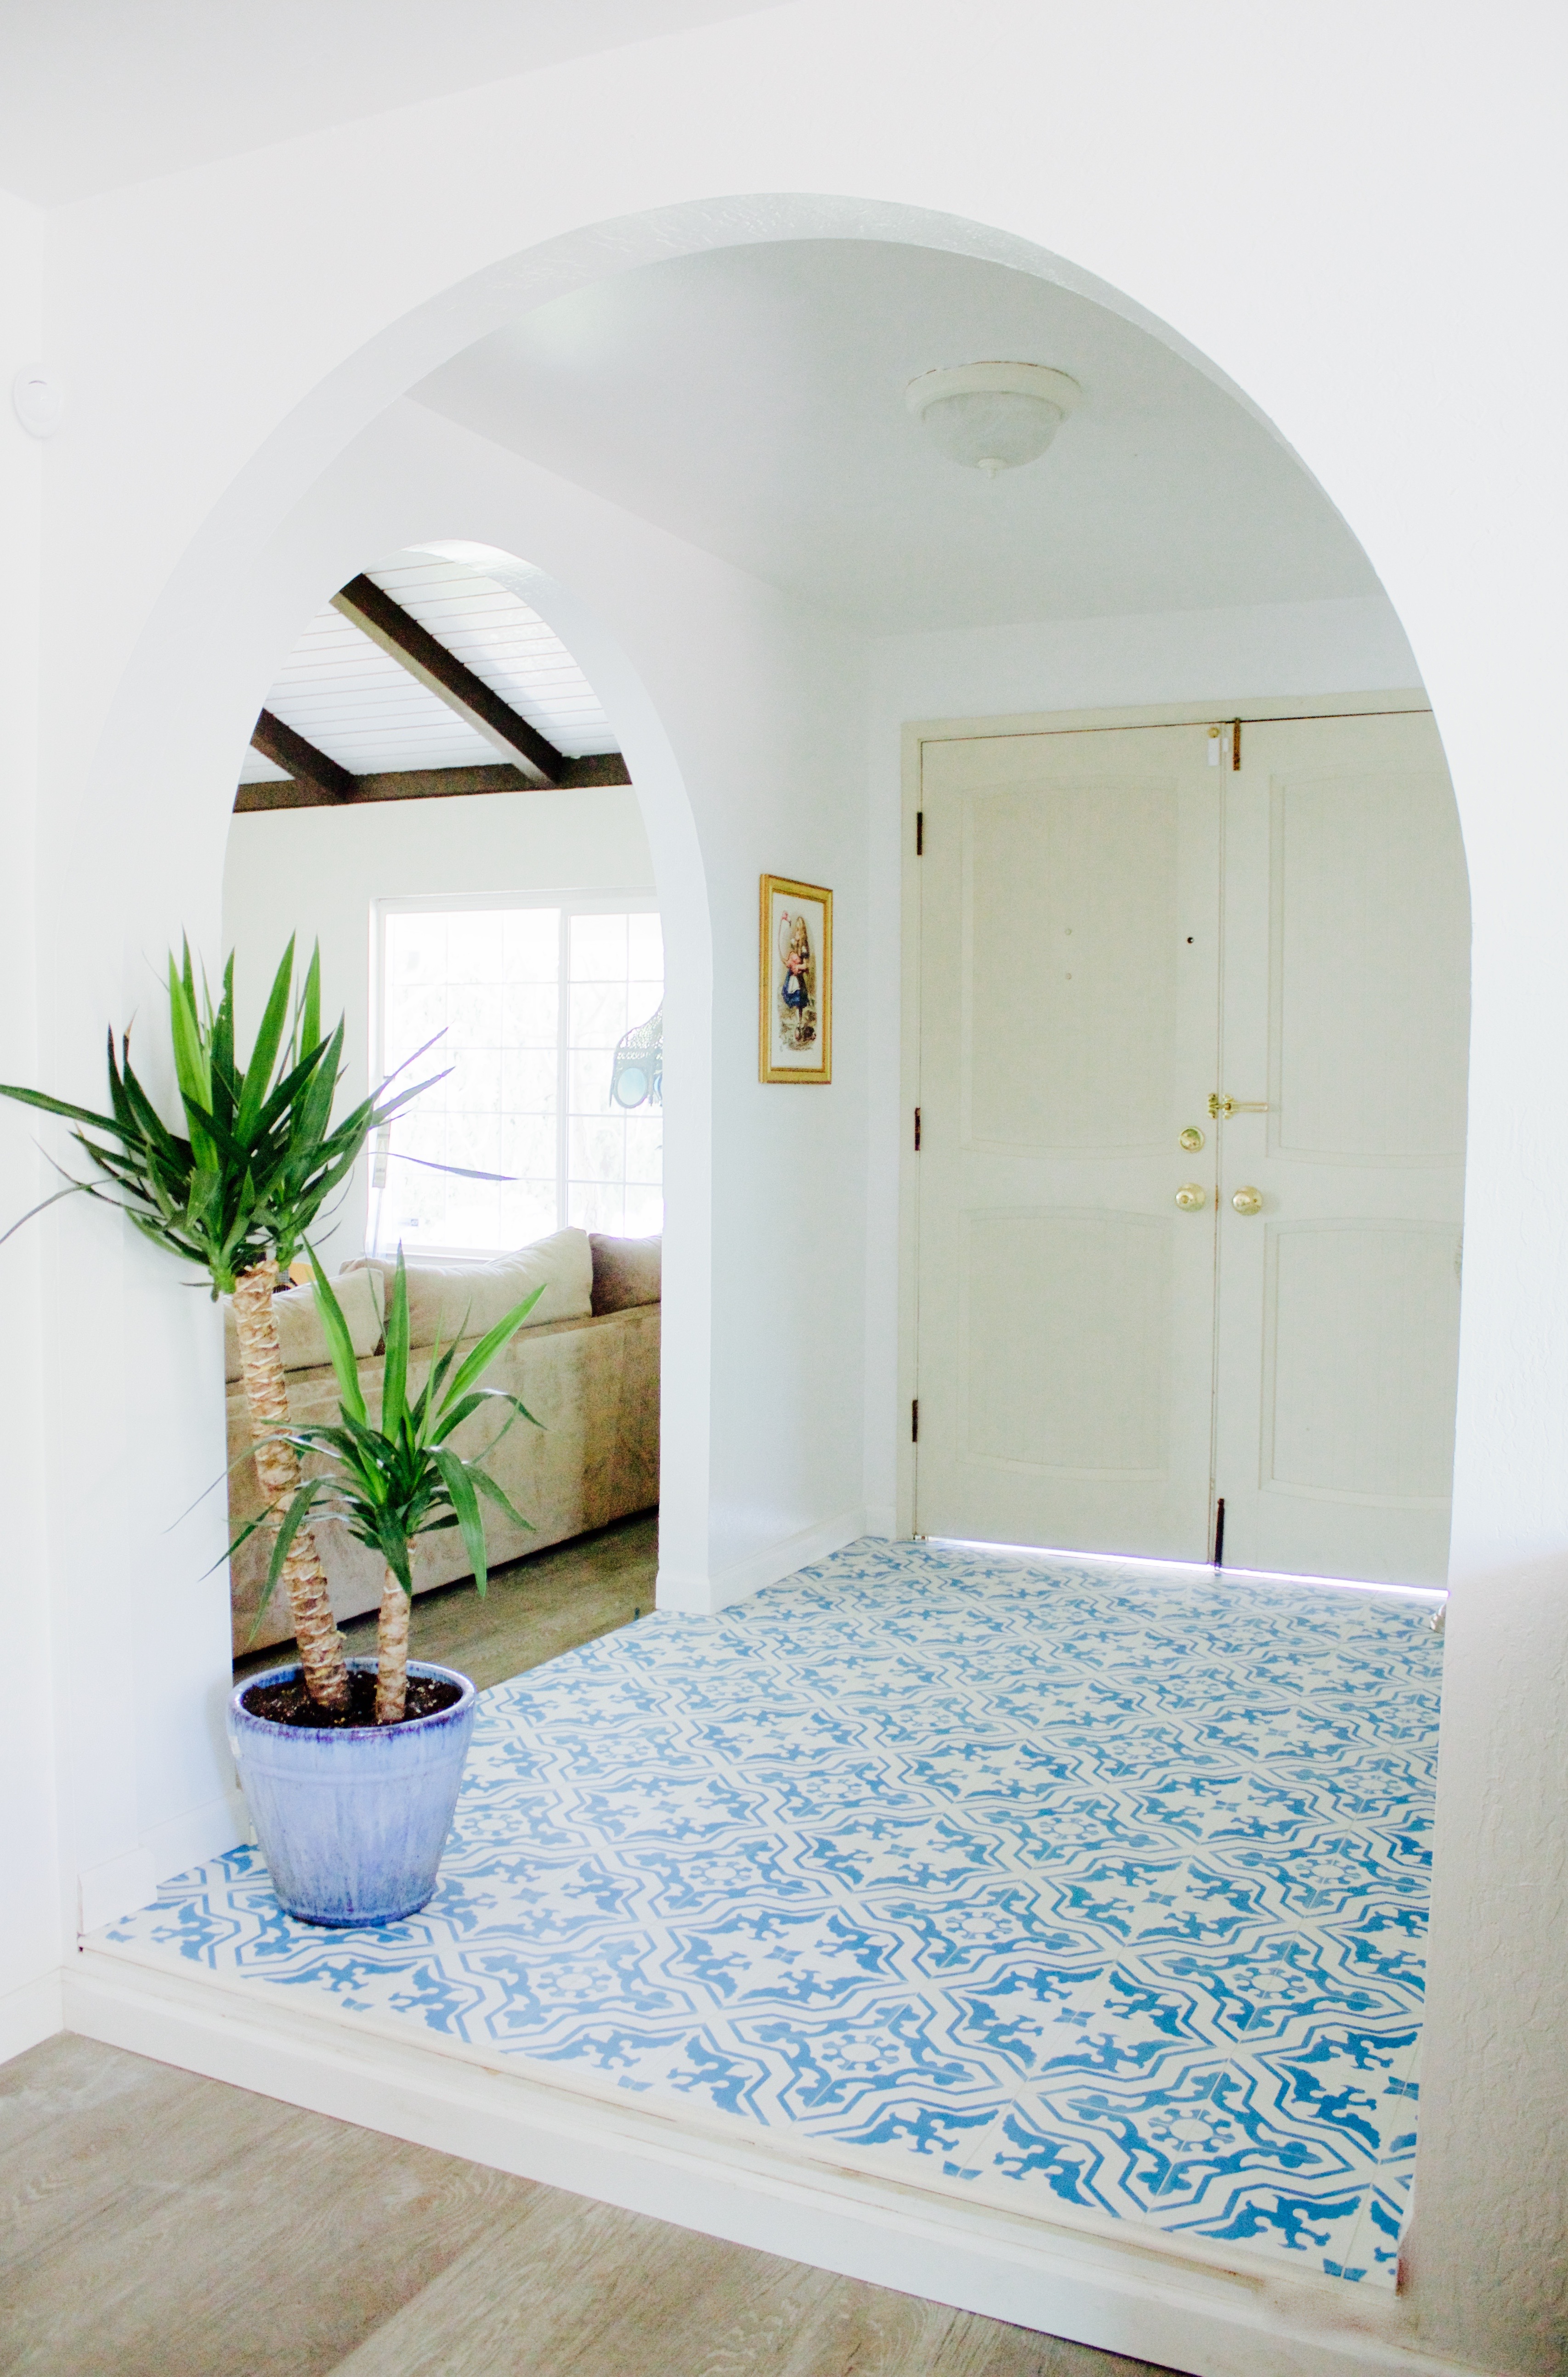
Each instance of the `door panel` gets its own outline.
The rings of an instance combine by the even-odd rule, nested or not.
[[[1037,1211],[969,1213],[964,1223],[964,1371],[967,1399],[965,1441],[971,1461],[1004,1462],[1036,1473],[1158,1481],[1168,1464],[1167,1408],[1171,1324],[1172,1224],[1149,1214]]]
[[[1264,1402],[1261,1467],[1263,1486],[1302,1494],[1446,1508],[1455,1378],[1452,1360],[1413,1366],[1411,1351],[1448,1341],[1454,1286],[1453,1233],[1440,1224],[1319,1221],[1266,1225]]]
[[[1430,735],[1430,721],[1359,721],[1355,739],[1365,756],[1338,773],[1323,772],[1326,752],[1311,752],[1312,772],[1280,771],[1271,786],[1271,1072],[1276,1120],[1271,1135],[1275,1152],[1322,1161],[1461,1161],[1465,1143],[1467,968],[1454,962],[1468,942],[1467,894],[1456,811],[1445,771],[1403,774],[1394,765],[1378,770],[1365,746],[1381,744],[1394,761]],[[1347,721],[1311,722],[1314,746],[1339,739]],[[1275,728],[1248,729],[1243,748],[1265,755]],[[1238,874],[1232,913],[1256,894],[1252,881]],[[1255,798],[1251,772],[1232,803]]]
[[[1204,1115],[1217,1053],[1219,784],[1203,726],[1086,735],[1005,736],[928,746],[923,778],[918,1532],[1202,1559],[1206,1556],[1212,1411],[1215,1233],[1212,1153],[1183,1153],[1178,1136]],[[1203,1187],[1202,1208],[1179,1212],[1174,1192],[1187,1180]]]
[[[964,809],[963,933],[964,1140],[969,1148],[1023,1153],[1155,1152],[1165,1135],[1171,1088],[1176,1006],[1179,805],[1174,779],[1117,779],[1101,775],[1095,781],[1053,782],[1047,798],[1039,785],[972,794]]]
[[[1225,975],[1220,1089],[1237,1101],[1267,1101],[1267,1112],[1220,1119],[1215,1487],[1226,1499],[1225,1559],[1234,1566],[1420,1583],[1442,1583],[1446,1570],[1457,1351],[1467,1028],[1468,895],[1454,803],[1432,721],[1421,714],[1246,725],[1241,770],[1227,774],[1224,837]],[[1262,1210],[1239,1214],[1231,1199],[1256,1189]]]

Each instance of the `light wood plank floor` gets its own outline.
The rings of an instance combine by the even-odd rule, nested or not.
[[[483,1600],[469,1581],[416,1596],[413,1608],[410,1637],[413,1656],[453,1666],[483,1690],[652,1612],[655,1595],[658,1513],[651,1511],[494,1570]],[[293,1643],[274,1645],[234,1660],[235,1679],[289,1661]],[[374,1655],[377,1621],[373,1614],[348,1622],[343,1630],[352,1656]]]
[[[0,2068],[0,2371],[6,2377],[1160,2377],[1142,2364],[819,2272],[319,2117],[73,2036],[61,2036]]]

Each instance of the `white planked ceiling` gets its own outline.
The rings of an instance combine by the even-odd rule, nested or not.
[[[334,608],[327,606],[307,626],[268,694],[265,707],[349,771],[359,774],[502,763],[499,752]],[[514,594],[459,561],[404,552],[365,573],[569,758],[616,750],[618,745],[603,706],[569,652],[539,615]],[[240,772],[244,782],[282,780],[286,772],[251,749]]]
[[[616,738],[604,710],[576,662],[545,621],[520,598],[463,564],[429,555],[411,555],[390,562],[366,573],[459,659],[570,758],[616,749]]]

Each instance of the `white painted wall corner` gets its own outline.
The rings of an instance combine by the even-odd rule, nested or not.
[[[154,1856],[150,1848],[142,1846],[82,1871],[78,1876],[78,1930],[85,1935],[147,1905],[156,1893],[157,1879]]]
[[[64,1974],[57,1969],[0,1997],[0,2063],[6,2062],[64,2028]]]
[[[173,1820],[146,1831],[138,1847],[85,1870],[78,1875],[78,1929],[84,1935],[148,1905],[163,1881],[256,1838],[243,1794],[234,1787]]]
[[[791,1535],[713,1576],[679,1572],[662,1563],[657,1575],[657,1604],[659,1610],[708,1616],[746,1599],[827,1557],[870,1531],[864,1508],[857,1506]]]
[[[242,1792],[236,1787],[180,1816],[144,1832],[142,1845],[152,1859],[155,1886],[216,1856],[255,1841],[254,1828]]]

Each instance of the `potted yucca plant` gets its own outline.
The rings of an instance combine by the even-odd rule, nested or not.
[[[483,1464],[519,1417],[539,1426],[515,1393],[480,1384],[485,1371],[526,1320],[545,1289],[538,1287],[458,1359],[458,1344],[435,1345],[422,1386],[410,1392],[408,1287],[401,1246],[387,1311],[380,1415],[370,1416],[346,1320],[313,1249],[307,1250],[341,1401],[337,1425],[286,1425],[274,1432],[295,1462],[312,1460],[281,1512],[262,1606],[286,1571],[293,1543],[312,1517],[341,1525],[381,1558],[385,1569],[375,1661],[348,1661],[349,1699],[342,1708],[325,1708],[308,1693],[299,1665],[279,1667],[236,1689],[230,1702],[231,1736],[245,1793],[280,1903],[290,1915],[323,1925],[387,1923],[417,1911],[432,1894],[473,1727],[475,1687],[454,1670],[408,1660],[412,1545],[425,1533],[460,1528],[480,1594],[488,1584],[482,1496],[520,1526],[531,1527]],[[466,1458],[453,1448],[456,1432],[490,1404],[507,1410],[505,1422],[481,1454]],[[231,1550],[269,1518],[265,1515],[241,1533]]]
[[[208,1272],[213,1296],[232,1295],[244,1388],[251,1418],[256,1462],[272,1524],[299,1485],[298,1457],[286,1431],[290,1409],[272,1297],[327,1199],[346,1181],[369,1134],[386,1125],[428,1081],[365,1100],[335,1124],[331,1110],[342,1071],[343,1021],[328,1036],[321,1030],[319,949],[314,953],[297,997],[293,994],[294,943],[292,938],[276,973],[248,1063],[236,1055],[233,956],[227,961],[218,1004],[196,980],[187,942],[181,963],[170,957],[167,984],[171,1036],[184,1128],[166,1126],[132,1068],[127,1031],[117,1057],[113,1029],[108,1039],[109,1114],[100,1114],[30,1089],[0,1084],[0,1094],[76,1123],[73,1136],[101,1178],[71,1181],[59,1196],[85,1193],[119,1207],[155,1244]],[[308,1694],[323,1709],[347,1709],[351,1685],[325,1575],[309,1527],[295,1523],[281,1569]]]

